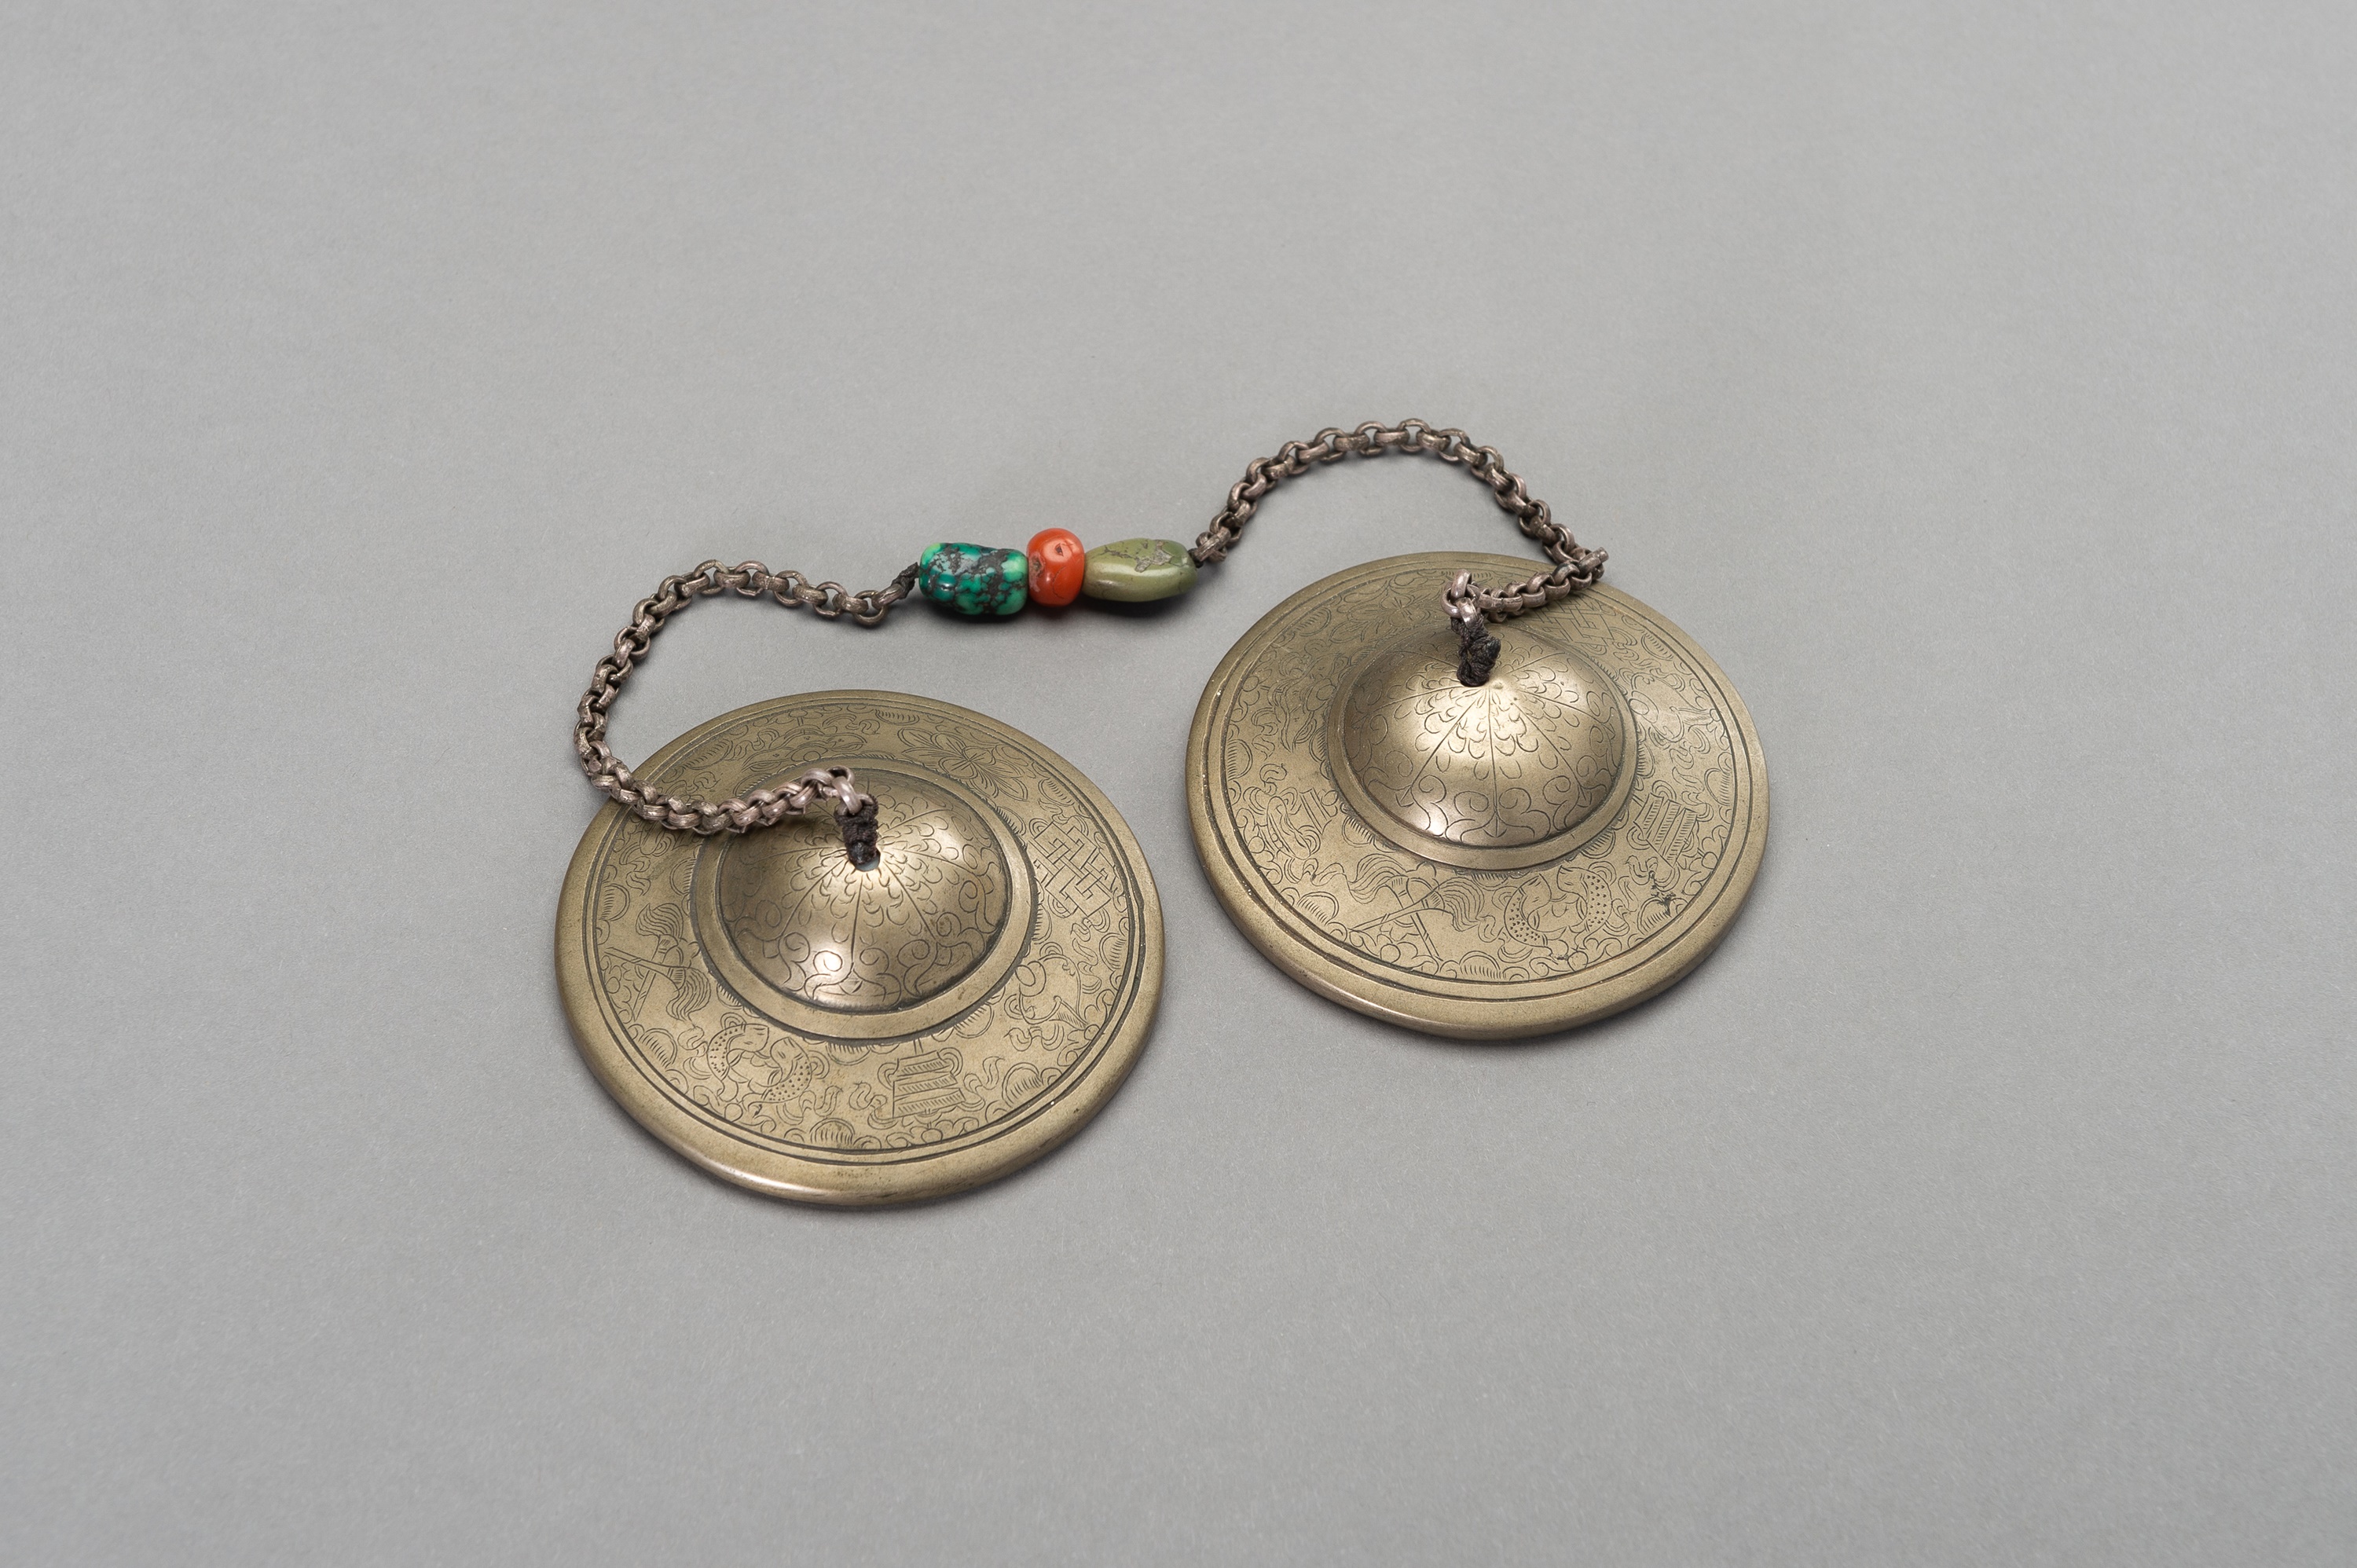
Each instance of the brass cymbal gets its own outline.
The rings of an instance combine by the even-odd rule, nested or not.
[[[1512,557],[1437,553],[1394,557],[1340,572],[1285,600],[1240,639],[1211,677],[1190,728],[1186,779],[1198,855],[1228,913],[1266,956],[1312,990],[1367,1014],[1430,1033],[1469,1038],[1509,1038],[1569,1028],[1636,1004],[1678,980],[1716,946],[1748,893],[1765,849],[1769,808],[1764,758],[1747,711],[1722,671],[1678,628],[1629,596],[1603,584],[1496,626],[1501,653],[1487,684],[1467,688],[1456,679],[1458,643],[1439,617],[1440,595],[1460,569],[1491,578],[1520,576],[1528,564]]]
[[[1159,997],[1164,940],[1157,893],[1139,847],[1112,804],[1068,762],[1017,730],[954,705],[897,693],[833,691],[758,703],[702,725],[659,751],[640,774],[659,788],[713,798],[742,794],[813,766],[846,765],[877,801],[879,865],[865,873],[849,865],[831,820],[790,821],[765,831],[705,838],[662,831],[609,804],[586,831],[563,887],[555,938],[559,983],[577,1045],[600,1082],[651,1132],[705,1170],[761,1192],[822,1204],[880,1204],[941,1196],[992,1180],[1038,1158],[1077,1131],[1117,1089],[1141,1052]]]

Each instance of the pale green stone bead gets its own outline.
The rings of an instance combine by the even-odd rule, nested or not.
[[[1165,540],[1132,539],[1098,546],[1086,552],[1082,593],[1099,599],[1133,602],[1158,600],[1188,592],[1195,584],[1199,567],[1181,544]]]

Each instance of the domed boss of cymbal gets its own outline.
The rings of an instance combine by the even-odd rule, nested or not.
[[[1457,641],[1438,615],[1441,591],[1468,565],[1480,576],[1521,576],[1526,562],[1453,553],[1399,557],[1340,573],[1286,600],[1245,635],[1215,671],[1196,714],[1187,760],[1189,811],[1199,854],[1229,914],[1272,961],[1316,991],[1366,1013],[1434,1034],[1492,1039],[1561,1030],[1632,1004],[1678,979],[1717,944],[1749,889],[1764,850],[1768,808],[1764,761],[1747,712],[1718,668],[1674,626],[1617,589],[1600,585],[1493,628],[1501,650],[1488,682],[1469,688],[1457,678]]]
[[[834,835],[820,832],[771,832],[705,841],[693,886],[698,945],[731,989],[781,1022],[830,1037],[876,1039],[915,1034],[955,1015],[996,987],[1019,955],[1033,918],[1033,885],[1023,856],[1006,824],[964,789],[947,779],[873,764],[855,769],[859,784],[878,801],[878,863],[866,871],[852,866]]]
[[[1062,758],[1007,725],[947,703],[887,693],[821,693],[755,705],[703,725],[659,752],[642,773],[656,786],[716,798],[744,794],[818,764],[848,766],[877,803],[877,864],[853,868],[829,820],[789,821],[764,831],[705,838],[661,831],[609,805],[592,823],[576,854],[560,902],[556,959],[565,1004],[584,1057],[613,1096],[662,1141],[716,1175],[770,1194],[829,1204],[876,1204],[942,1196],[1006,1174],[1055,1147],[1104,1104],[1140,1053],[1159,996],[1163,938],[1157,898],[1139,847],[1110,803]]]
[[[1500,628],[1501,653],[1486,684],[1468,687],[1458,677],[1458,641],[1445,624],[1411,631],[1367,659],[1329,714],[1328,752],[1340,792],[1367,826],[1412,854],[1462,866],[1512,868],[1559,859],[1609,823],[1625,799],[1636,770],[1635,723],[1623,695],[1580,654],[1512,621]]]

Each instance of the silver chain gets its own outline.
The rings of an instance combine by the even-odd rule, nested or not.
[[[1393,452],[1429,455],[1462,467],[1489,487],[1498,506],[1515,518],[1523,533],[1537,542],[1556,564],[1553,570],[1500,588],[1484,588],[1461,573],[1442,596],[1452,620],[1467,620],[1473,612],[1490,619],[1503,619],[1545,606],[1600,579],[1608,553],[1579,546],[1568,530],[1553,521],[1546,503],[1530,496],[1523,480],[1507,469],[1501,455],[1454,428],[1437,429],[1417,419],[1388,426],[1371,422],[1347,432],[1330,426],[1308,442],[1287,442],[1272,456],[1254,460],[1229,492],[1227,504],[1188,553],[1201,565],[1225,559],[1265,496],[1279,483],[1347,456],[1379,457]]]
[[[626,680],[669,618],[701,598],[732,590],[748,599],[768,596],[787,608],[805,608],[826,619],[847,617],[863,627],[876,627],[914,586],[918,568],[912,564],[884,588],[851,592],[835,581],[813,583],[797,571],[772,574],[757,561],[730,567],[708,559],[688,574],[671,575],[634,607],[630,623],[615,636],[613,652],[600,660],[576,710],[574,741],[584,772],[595,787],[642,819],[666,828],[702,834],[739,833],[803,814],[823,799],[834,801],[838,820],[873,812],[874,802],[845,768],[809,769],[780,790],[763,789],[722,802],[691,800],[658,791],[641,783],[605,741],[609,709]]]
[[[764,789],[720,802],[681,798],[647,787],[617,757],[605,739],[609,710],[622,685],[669,618],[699,599],[731,591],[748,598],[769,596],[781,606],[873,628],[914,590],[918,568],[910,564],[884,588],[852,592],[834,581],[813,582],[797,571],[773,573],[756,561],[730,567],[709,559],[687,574],[670,576],[636,607],[579,703],[574,741],[585,774],[595,787],[642,819],[669,829],[702,834],[739,833],[804,814],[822,800],[833,800],[850,848],[866,820],[866,855],[872,862],[874,802],[845,768],[808,769],[780,790]],[[1273,456],[1254,460],[1229,493],[1226,505],[1188,553],[1200,565],[1225,560],[1265,496],[1279,483],[1347,456],[1377,457],[1394,452],[1428,455],[1461,467],[1489,487],[1495,501],[1556,564],[1553,570],[1500,588],[1484,588],[1461,571],[1443,595],[1444,606],[1469,641],[1479,639],[1482,619],[1503,619],[1552,603],[1601,578],[1607,553],[1583,548],[1506,466],[1497,450],[1479,446],[1462,432],[1409,420],[1390,427],[1371,422],[1348,432],[1329,426],[1308,442],[1288,442]]]

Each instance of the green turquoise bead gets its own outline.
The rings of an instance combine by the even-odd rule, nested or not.
[[[929,599],[970,616],[1015,614],[1025,605],[1029,560],[1023,550],[988,549],[974,544],[944,542],[931,545],[919,560],[919,588]]]
[[[1133,539],[1094,547],[1087,554],[1082,592],[1094,598],[1131,602],[1156,601],[1185,593],[1195,585],[1199,568],[1183,545],[1166,540]]]

